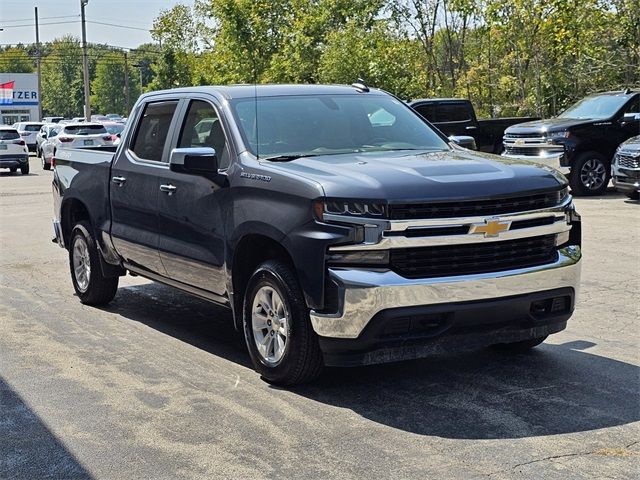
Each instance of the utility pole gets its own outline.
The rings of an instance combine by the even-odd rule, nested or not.
[[[89,0],[80,0],[81,12],[82,36],[83,62],[84,93],[84,99],[85,103],[84,110],[85,121],[91,121],[90,94],[90,91],[87,46],[86,35],[86,28],[85,7],[88,3]]]
[[[124,70],[125,92],[125,106],[126,110],[125,114],[129,115],[130,103],[130,96],[129,81],[128,60],[128,56],[126,51],[124,51]]]
[[[37,76],[38,102],[38,108],[39,120],[42,120],[43,116],[42,104],[41,81],[41,49],[39,37],[39,26],[38,11],[38,7],[35,7],[35,23],[36,45]]]

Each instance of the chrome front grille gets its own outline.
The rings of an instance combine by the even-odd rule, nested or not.
[[[505,133],[504,138],[508,139],[511,138],[515,139],[520,138],[540,138],[542,134],[538,133]]]
[[[640,168],[640,156],[633,157],[633,156],[618,153],[616,159],[617,163],[619,167],[634,169]]]

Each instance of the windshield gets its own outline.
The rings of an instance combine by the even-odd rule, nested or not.
[[[410,109],[394,98],[385,95],[312,95],[265,97],[253,98],[239,99],[232,104],[245,142],[250,151],[261,158],[283,156],[301,156],[395,150],[447,150],[449,146]]]
[[[65,133],[75,135],[91,135],[98,134],[107,133],[105,128],[101,125],[82,125],[78,126],[71,126],[65,127]]]
[[[594,119],[604,119],[609,118],[615,114],[625,103],[629,98],[625,96],[609,95],[600,95],[592,97],[586,97],[567,109],[559,115],[559,118]]]

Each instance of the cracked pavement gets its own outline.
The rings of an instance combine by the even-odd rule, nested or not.
[[[249,365],[241,336],[232,330],[228,313],[206,302],[140,278],[124,277],[116,299],[107,309],[83,307],[73,295],[65,252],[51,242],[51,177],[32,156],[29,176],[0,174],[0,479],[70,479],[341,478],[529,479],[638,478],[640,471],[640,331],[639,327],[640,205],[612,191],[603,197],[575,200],[583,219],[584,251],[582,290],[577,309],[566,330],[549,338],[543,346],[528,354],[509,356],[487,350],[374,367],[328,370],[317,383],[289,390],[277,389],[262,382]]]

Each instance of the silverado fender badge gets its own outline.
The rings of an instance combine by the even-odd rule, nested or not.
[[[498,237],[500,233],[509,230],[511,225],[511,221],[502,221],[497,217],[485,219],[485,223],[471,224],[468,234],[484,234],[484,238],[494,237]]]
[[[242,177],[254,180],[259,180],[267,182],[271,182],[271,176],[257,174],[245,172],[241,172],[240,175]]]

